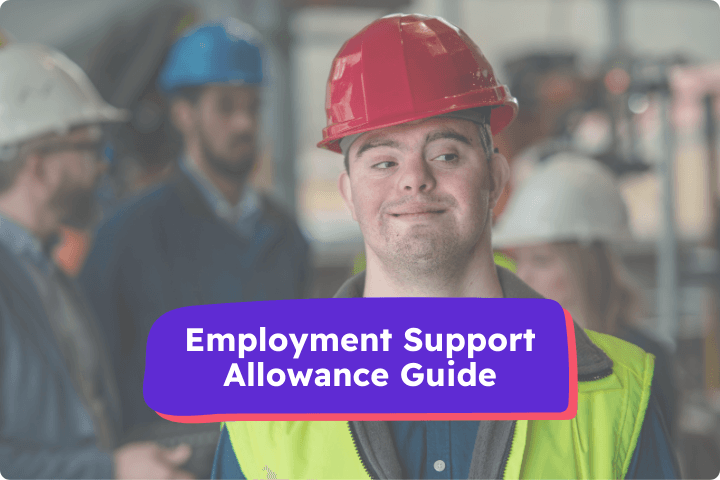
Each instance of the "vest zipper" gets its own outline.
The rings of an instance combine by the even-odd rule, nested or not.
[[[361,463],[367,474],[372,480],[379,479],[379,477],[369,464],[358,442],[357,437],[355,430],[351,421],[348,421],[347,423],[356,452]]]
[[[502,464],[502,474],[501,478],[504,479],[506,475],[507,465],[510,454],[512,449],[512,445],[514,442],[514,436],[516,421],[513,420],[509,437],[510,439],[506,446],[503,456]]]

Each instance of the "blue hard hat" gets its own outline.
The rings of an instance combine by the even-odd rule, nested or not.
[[[245,85],[258,85],[263,80],[260,37],[252,27],[234,18],[227,18],[200,25],[176,41],[171,48],[159,75],[157,83],[160,90],[163,94],[170,96],[180,88],[214,83],[225,83]]]

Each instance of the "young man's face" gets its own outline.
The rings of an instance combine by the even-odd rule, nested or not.
[[[366,133],[356,140],[349,151],[349,173],[344,172],[340,178],[340,190],[363,234],[367,246],[387,267],[436,268],[448,262],[466,261],[478,247],[480,239],[490,228],[490,212],[504,186],[508,164],[500,154],[487,159],[482,147],[477,125],[469,121],[445,118],[432,118]]]
[[[256,139],[258,131],[258,118],[260,98],[258,88],[249,86],[212,85],[205,87],[193,110],[189,135],[196,135],[205,158],[211,168],[223,175],[244,179],[251,171],[256,159]]]

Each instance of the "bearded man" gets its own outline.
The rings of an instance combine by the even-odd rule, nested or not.
[[[155,320],[168,311],[190,305],[297,298],[305,296],[308,287],[309,247],[294,220],[249,184],[248,178],[256,163],[260,99],[263,76],[261,41],[252,28],[236,19],[229,18],[200,25],[181,37],[171,48],[158,79],[159,90],[168,98],[172,121],[182,135],[184,150],[179,161],[177,174],[158,188],[123,208],[99,230],[81,278],[109,339],[123,403],[124,432],[162,421],[145,403],[143,395],[143,377],[147,336]],[[211,462],[216,439],[204,441]],[[208,426],[216,438],[218,426]]]

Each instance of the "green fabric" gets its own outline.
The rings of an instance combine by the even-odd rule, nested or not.
[[[503,267],[509,270],[514,273],[518,272],[517,271],[517,267],[515,261],[509,257],[498,251],[494,251],[494,263],[499,266]]]
[[[563,421],[531,421],[521,428],[522,422],[517,422],[513,443],[505,475],[505,479],[528,478],[625,478],[639,437],[650,395],[654,357],[635,346],[614,337],[590,331],[586,331],[591,340],[603,350],[613,361],[613,374],[602,379],[579,383],[578,412],[574,419]]]
[[[364,251],[359,253],[355,257],[353,261],[352,276],[356,275],[366,269],[366,259]]]
[[[237,459],[245,478],[266,479],[360,479],[369,477],[361,462],[350,432],[348,422],[320,421],[247,421],[225,423]]]
[[[653,372],[653,356],[620,339],[586,330],[588,335],[613,361],[613,373],[603,379],[579,383],[578,412],[573,420],[517,421],[504,478],[625,478],[640,432],[648,403]],[[235,455],[246,478],[368,478],[352,440],[347,422],[231,422],[226,424]]]
[[[565,421],[517,421],[504,478],[625,478],[641,429],[649,399],[653,368],[653,356],[622,340],[587,330],[588,335],[613,361],[613,373],[602,379],[579,383],[578,412],[574,419]],[[233,448],[245,478],[368,478],[352,440],[347,422],[231,422],[226,424]]]

